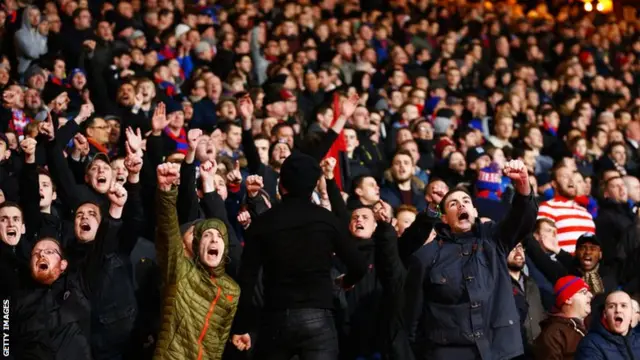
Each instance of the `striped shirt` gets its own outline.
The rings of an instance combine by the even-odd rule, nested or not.
[[[553,199],[544,202],[539,206],[538,219],[543,218],[547,218],[554,221],[557,229],[558,242],[561,249],[573,254],[575,250],[577,240],[582,234],[587,233],[595,234],[595,225],[592,215],[583,207],[579,205],[574,201],[556,195]]]

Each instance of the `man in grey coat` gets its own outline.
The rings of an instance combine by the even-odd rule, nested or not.
[[[18,62],[18,73],[22,76],[29,67],[32,61],[47,53],[47,38],[49,27],[47,21],[42,19],[40,10],[35,6],[29,6],[24,10],[21,28],[16,33],[14,38],[16,49],[16,54]]]

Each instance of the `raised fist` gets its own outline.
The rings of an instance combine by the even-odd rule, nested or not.
[[[250,226],[251,222],[251,218],[250,213],[246,210],[240,211],[237,217],[238,223],[242,225],[244,229],[246,229]]]
[[[123,208],[125,204],[128,196],[126,189],[121,185],[115,182],[114,182],[108,192],[108,198],[112,206]]]
[[[170,191],[172,186],[177,182],[180,177],[180,165],[172,163],[165,163],[158,166],[157,171],[157,180],[158,188],[163,191]]]
[[[188,143],[190,151],[195,151],[198,145],[200,137],[201,138],[203,134],[203,133],[201,129],[192,129],[188,131],[187,135]]]
[[[37,142],[35,139],[31,138],[25,138],[24,140],[20,142],[20,146],[26,157],[27,156],[31,156],[35,155],[35,153]]]
[[[332,157],[328,157],[330,158],[326,158],[320,162],[320,166],[322,170],[323,174],[324,177],[328,180],[330,180],[334,178],[334,169],[337,163],[336,159]]]
[[[248,176],[245,183],[248,195],[248,196],[252,198],[256,196],[263,187],[264,186],[262,177],[258,175],[251,175],[249,176]]]
[[[514,185],[518,192],[522,195],[530,195],[530,190],[529,177],[527,169],[523,162],[520,160],[511,160],[505,164],[503,171],[505,175],[509,177],[513,181]]]

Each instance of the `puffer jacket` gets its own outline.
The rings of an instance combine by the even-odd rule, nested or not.
[[[602,321],[595,320],[588,335],[584,337],[578,346],[575,358],[577,360],[628,360],[640,359],[640,335],[635,331],[630,330],[626,336],[611,333],[605,327]]]
[[[228,338],[240,295],[240,288],[224,271],[225,261],[221,262],[212,274],[207,271],[192,259],[185,257],[179,227],[176,209],[177,189],[168,192],[158,191],[156,206],[158,229],[156,239],[157,258],[163,278],[164,295],[162,311],[162,324],[157,343],[154,359],[221,359]],[[225,244],[224,256],[226,259],[228,251],[228,234],[222,231]],[[220,229],[227,229],[220,220],[210,220],[216,222]]]

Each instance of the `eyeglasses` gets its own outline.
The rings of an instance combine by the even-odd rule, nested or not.
[[[56,254],[61,256],[60,252],[58,250],[54,249],[40,249],[42,250],[37,250],[32,252],[31,256],[41,255],[43,254],[49,256],[56,255]]]

